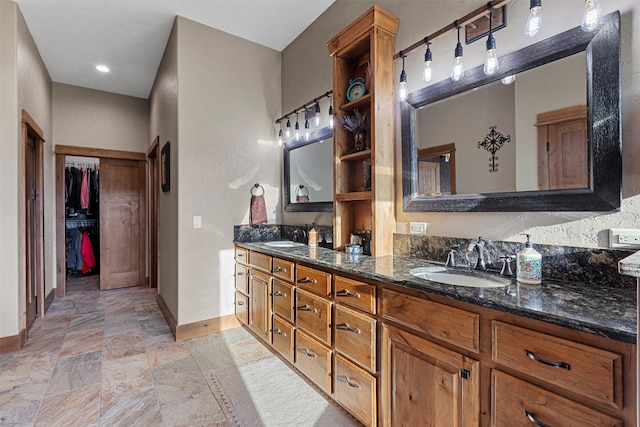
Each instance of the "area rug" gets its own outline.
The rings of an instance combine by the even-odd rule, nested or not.
[[[218,396],[225,404],[235,425],[241,427],[257,426],[274,427],[285,427],[360,426],[361,424],[336,403],[327,399],[276,356],[271,356],[238,366],[228,366],[216,369],[211,374]]]

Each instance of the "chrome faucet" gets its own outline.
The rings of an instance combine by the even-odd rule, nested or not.
[[[477,241],[471,241],[468,245],[466,249],[468,252],[477,251],[478,257],[474,269],[479,270],[487,270],[486,265],[484,259],[484,249],[486,242],[482,237],[479,237]]]
[[[306,227],[305,228],[301,227],[297,227],[293,234],[293,240],[294,242],[307,243],[307,233],[305,229]]]

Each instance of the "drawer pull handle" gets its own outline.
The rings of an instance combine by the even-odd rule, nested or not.
[[[243,255],[245,254],[239,253],[238,252],[237,257],[241,258],[245,256]]]
[[[304,348],[303,349],[299,349],[300,352],[307,356],[308,356],[312,358],[317,358],[317,355],[309,351],[308,349]]]
[[[286,268],[284,268],[277,266],[274,270],[274,272],[285,272],[287,271]]]
[[[281,336],[286,337],[287,335],[286,333],[281,330],[281,329],[278,328],[273,331],[273,332]]]
[[[351,328],[349,324],[345,322],[346,323],[341,323],[336,325],[336,329],[347,330],[345,331],[353,332],[357,334],[360,334],[361,332],[359,328]]]
[[[536,419],[534,415],[530,412],[527,410],[525,410],[524,413],[527,418],[534,424],[540,427],[549,427],[548,425],[543,423]]]
[[[317,280],[315,279],[310,279],[310,278],[305,276],[297,281],[297,283],[311,283],[316,284],[317,282]]]
[[[286,297],[286,293],[282,293],[281,291],[275,291],[274,294],[274,296]]]
[[[337,375],[336,379],[339,381],[345,382],[347,384],[352,387],[357,389],[361,389],[361,386],[357,383],[352,381],[348,376],[344,375]]]
[[[360,298],[360,294],[358,293],[352,293],[347,289],[343,289],[343,290],[336,292],[336,296]]]
[[[241,272],[238,272],[237,274],[238,276],[242,276],[245,274]]]
[[[317,311],[317,309],[313,307],[311,307],[307,304],[304,304],[306,305],[296,307],[298,310],[309,311],[313,313],[316,313]]]
[[[533,353],[528,350],[525,349],[525,355],[531,359],[540,363],[550,366],[563,369],[570,370],[570,364],[563,362],[554,362],[543,359],[537,356]]]

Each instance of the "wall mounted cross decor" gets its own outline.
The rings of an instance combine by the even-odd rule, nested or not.
[[[510,135],[505,136],[501,133],[496,130],[496,126],[490,126],[490,132],[486,136],[483,141],[478,142],[478,148],[484,147],[483,148],[491,153],[489,168],[489,172],[497,172],[498,163],[495,161],[499,159],[496,155],[497,151],[507,142],[510,142]]]

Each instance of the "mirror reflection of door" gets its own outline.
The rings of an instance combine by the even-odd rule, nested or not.
[[[550,190],[576,188],[588,188],[587,147],[586,129],[587,125],[587,109],[585,105],[580,105],[559,110],[538,114],[536,125],[538,129],[538,167],[539,189],[544,190]]]
[[[426,196],[451,195],[456,194],[455,147],[455,143],[451,143],[429,148],[418,150],[418,196]]]

